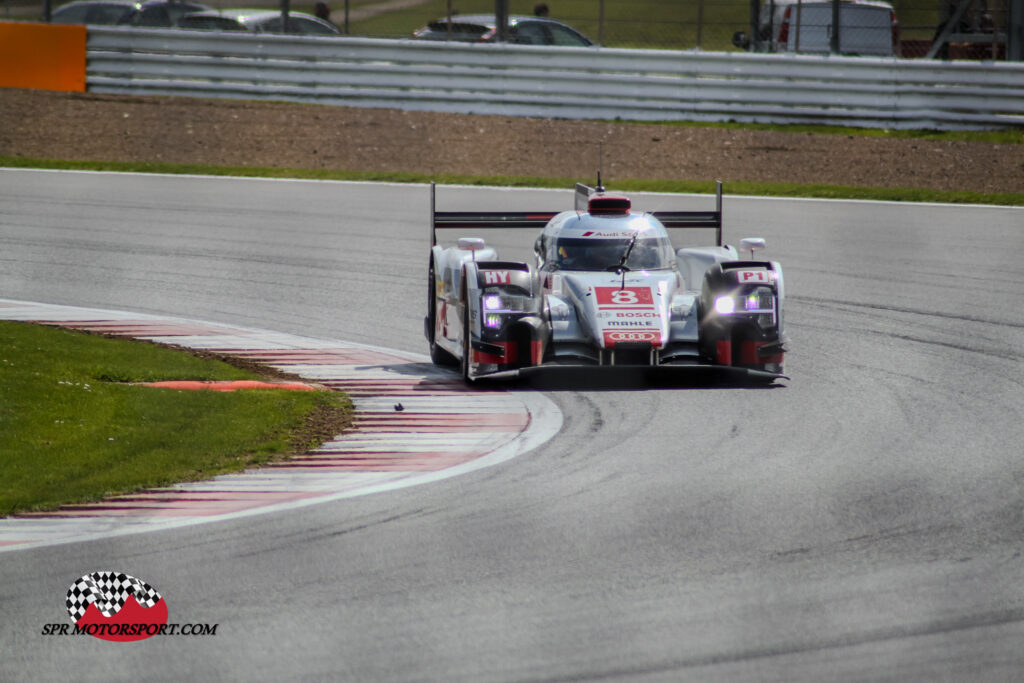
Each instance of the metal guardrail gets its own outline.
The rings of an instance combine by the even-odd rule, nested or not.
[[[952,129],[1024,126],[1024,63],[926,62],[884,58],[823,57],[802,55],[746,54],[482,44],[450,44],[421,41],[354,38],[325,38],[122,28],[89,27],[87,49],[87,89],[94,92],[300,101],[339,105],[466,113],[597,119],[811,123],[911,129]]]

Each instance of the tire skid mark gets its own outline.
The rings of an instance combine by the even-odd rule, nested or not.
[[[475,389],[410,353],[188,320],[24,302],[0,301],[0,319],[23,321],[204,350],[259,362],[349,395],[356,409],[352,429],[308,452],[258,468],[201,481],[139,491],[96,502],[67,505],[55,511],[31,512],[0,519],[0,551],[149,531],[261,513],[425,483],[507,460],[546,441],[561,428],[561,415],[551,403],[534,392],[514,392],[497,389]]]

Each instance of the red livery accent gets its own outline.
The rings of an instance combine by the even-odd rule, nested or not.
[[[488,342],[494,345],[505,349],[505,355],[501,356],[473,349],[472,352],[472,358],[473,362],[481,364],[496,364],[503,365],[515,363],[518,358],[518,344],[515,342]]]
[[[740,344],[739,362],[742,364],[757,365],[771,363],[783,363],[783,353],[778,353],[766,356],[760,356],[757,351],[770,342],[745,341]]]
[[[624,288],[608,287],[594,287],[598,307],[622,307],[653,306],[654,303],[650,287],[628,287]]]
[[[732,345],[731,341],[718,341],[716,347],[716,360],[719,365],[732,365]]]
[[[527,362],[526,359],[520,359],[519,343],[515,342],[488,342],[505,349],[505,355],[501,356],[473,349],[472,354],[473,362],[482,364],[517,365]],[[541,365],[543,358],[543,346],[541,340],[531,340],[528,350],[524,348],[524,353],[529,353],[528,363],[532,365]]]

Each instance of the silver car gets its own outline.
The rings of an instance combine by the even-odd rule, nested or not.
[[[284,33],[281,12],[264,9],[225,9],[190,13],[180,19],[178,26],[185,29],[231,31],[244,31],[260,33]],[[311,15],[299,12],[289,12],[287,34],[331,36],[341,35],[339,29],[332,24]]]
[[[434,363],[460,366],[465,380],[514,377],[551,366],[675,368],[712,367],[749,379],[772,380],[783,376],[784,339],[783,330],[784,280],[780,263],[753,259],[753,252],[765,247],[763,238],[742,239],[738,248],[722,244],[721,184],[715,211],[635,212],[628,198],[578,184],[575,210],[558,212],[432,212],[427,311],[424,328]],[[447,248],[437,243],[437,230],[460,229],[475,233],[495,228],[541,228],[534,245],[535,263],[500,260],[497,251],[479,237],[463,237]],[[714,245],[674,249],[668,231],[678,228],[715,230]],[[740,259],[740,251],[749,252],[749,259]]]

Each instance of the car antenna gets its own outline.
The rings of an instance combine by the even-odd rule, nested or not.
[[[605,188],[602,183],[603,155],[603,142],[599,142],[599,167],[597,175],[597,185],[595,189],[596,193],[605,193]]]
[[[621,258],[620,262],[616,268],[616,273],[622,275],[622,281],[620,289],[625,289],[625,285],[626,271],[630,269],[626,265],[626,264],[639,235],[639,231],[635,231],[626,249]]]

